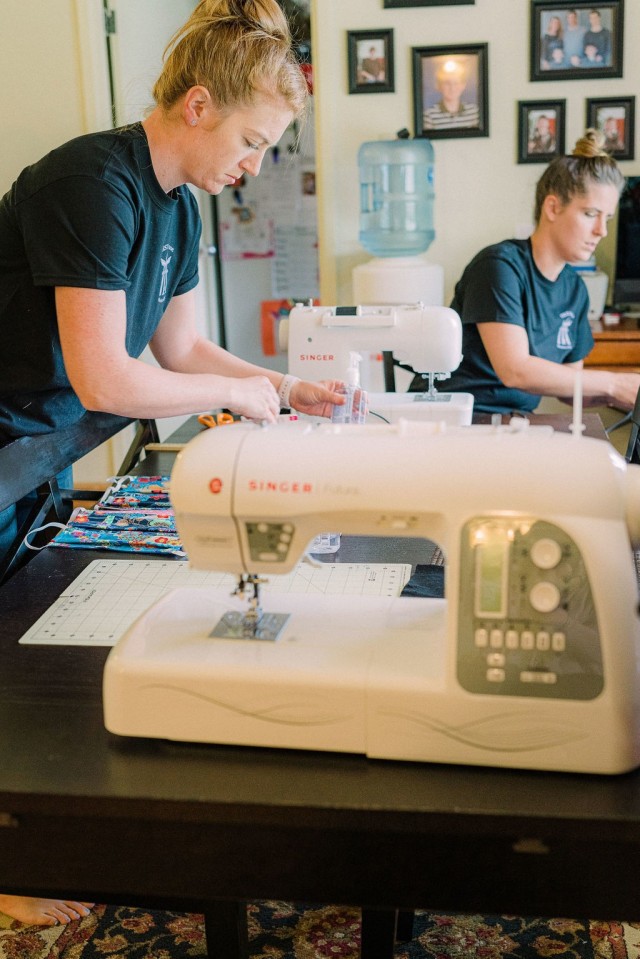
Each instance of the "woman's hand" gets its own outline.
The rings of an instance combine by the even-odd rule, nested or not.
[[[313,382],[299,380],[291,387],[290,398],[291,406],[299,412],[316,416],[331,417],[333,405],[341,405],[346,401],[343,394],[336,392],[337,389],[344,389],[344,383],[340,380]]]
[[[256,422],[275,422],[280,412],[280,401],[273,385],[266,376],[258,375],[248,377],[234,378],[228,378],[229,397],[225,405],[230,411]]]

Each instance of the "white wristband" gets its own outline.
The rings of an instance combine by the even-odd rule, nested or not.
[[[290,397],[291,391],[295,384],[301,380],[299,378],[290,374],[285,374],[277,391],[280,402],[282,408],[290,408]]]

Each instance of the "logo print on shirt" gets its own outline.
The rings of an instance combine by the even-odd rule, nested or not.
[[[173,247],[167,244],[163,247],[160,259],[162,270],[159,293],[158,298],[158,302],[161,303],[166,299],[168,283],[168,277],[169,265],[171,261],[174,250]]]
[[[570,334],[570,330],[576,315],[571,311],[566,311],[560,314],[561,324],[558,330],[556,344],[558,349],[567,350],[571,349],[573,345],[572,339]]]

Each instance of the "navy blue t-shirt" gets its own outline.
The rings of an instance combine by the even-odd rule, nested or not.
[[[198,255],[201,225],[195,197],[186,185],[168,194],[163,191],[153,172],[147,140],[142,125],[136,124],[124,128],[75,138],[24,170],[0,203],[0,438],[49,432],[75,422],[85,412],[70,385],[64,367],[57,326],[54,293],[57,286],[126,291],[126,350],[133,357],[138,357],[150,341],[171,298],[195,287],[198,281]]]
[[[573,363],[581,360],[591,351],[594,341],[588,321],[588,295],[585,283],[570,266],[565,266],[555,281],[545,278],[535,265],[529,240],[513,239],[485,248],[469,263],[456,287],[451,307],[459,314],[463,325],[462,362],[449,378],[442,381],[441,389],[448,392],[468,392],[474,394],[474,410],[481,412],[531,412],[538,406],[541,396],[505,386],[493,370],[476,325],[491,322],[510,323],[524,328],[528,336],[530,354],[556,363]],[[410,389],[425,388],[414,381]]]

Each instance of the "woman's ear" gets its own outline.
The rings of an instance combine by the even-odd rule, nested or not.
[[[185,95],[183,106],[183,116],[187,125],[196,127],[202,118],[207,106],[211,99],[209,93],[205,87],[201,86],[194,86],[189,89]]]
[[[562,210],[563,205],[559,197],[554,194],[548,194],[545,198],[542,205],[542,211],[550,221],[554,221]]]

